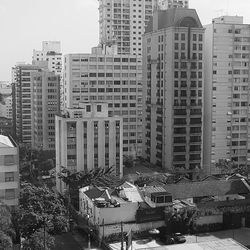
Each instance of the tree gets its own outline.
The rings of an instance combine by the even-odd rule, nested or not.
[[[130,156],[125,155],[124,157],[124,161],[123,159],[124,166],[129,168],[134,166],[134,161],[133,156],[129,155]]]
[[[26,145],[22,145],[20,148],[19,161],[20,159],[20,171],[22,178],[23,181],[27,181],[33,183],[37,185],[39,184],[39,176],[46,174],[47,175],[49,170],[53,169],[55,165],[54,163],[55,159],[55,151],[51,151],[39,150],[33,149]]]
[[[168,232],[170,234],[179,232],[184,233],[188,233],[193,230],[193,222],[196,216],[197,216],[198,210],[195,208],[186,208],[183,210],[178,212],[174,211],[170,212],[166,214],[166,220]]]
[[[0,230],[0,250],[12,250],[13,248],[13,244],[10,236],[7,235],[7,234]]]
[[[19,210],[16,214],[17,225],[17,229],[20,233],[21,237],[25,238],[29,238],[37,231],[45,226],[49,233],[61,233],[68,226],[68,222],[66,217],[66,213],[67,214],[63,199],[57,194],[52,191],[46,187],[37,187],[30,183],[21,183],[20,203]]]
[[[11,214],[9,208],[5,205],[0,205],[0,250],[4,249],[2,250],[12,249],[13,244],[12,242],[12,238],[14,238],[14,231],[12,230],[11,219]]]
[[[71,201],[71,202],[78,211],[79,203],[79,189],[83,187],[91,185],[95,186],[104,187],[108,187],[113,188],[117,186],[121,183],[121,180],[113,174],[113,167],[105,168],[99,168],[92,170],[88,172],[83,171],[77,172],[72,172],[64,167],[61,167],[62,169],[61,173],[58,174],[58,177],[68,186],[69,190],[69,194]]]
[[[232,161],[228,159],[219,159],[217,163],[214,165],[218,168],[219,168],[222,174],[230,174],[235,173],[237,169],[237,165]]]
[[[22,245],[22,249],[25,250],[35,249],[38,250],[45,250],[43,249],[49,250],[53,247],[55,246],[55,239],[49,234],[45,231],[44,233],[43,229],[40,229],[34,233],[28,238],[23,241]],[[45,243],[45,247],[44,245]]]

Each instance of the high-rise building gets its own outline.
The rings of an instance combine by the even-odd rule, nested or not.
[[[33,87],[32,106],[32,114],[33,118],[32,123],[32,147],[37,149],[50,150],[55,150],[55,115],[60,114],[60,76],[55,74],[55,73],[44,70],[36,72],[32,76]]]
[[[193,173],[194,169],[202,168],[203,114],[204,59],[204,29],[195,10],[182,8],[172,8],[155,12],[153,17],[146,30],[143,40],[143,125],[143,157],[152,163],[161,166],[165,169],[175,172]]]
[[[9,137],[2,135],[0,135],[0,202],[9,206],[14,207],[18,205],[18,201],[20,188],[19,185],[19,157],[18,148],[15,142]]]
[[[158,0],[159,9],[165,10],[171,8],[188,8],[189,6],[189,0]]]
[[[149,20],[152,15],[153,9],[155,5],[156,7],[157,0],[146,0],[142,1],[138,0],[99,0],[99,34],[100,44],[106,43],[114,39],[117,41],[118,49],[118,54],[127,54],[142,55],[142,35]]]
[[[113,40],[116,40],[118,47],[118,54],[133,54],[138,56],[142,56],[142,36],[155,8],[156,9],[165,9],[170,8],[183,7],[188,8],[188,0],[119,0],[99,0],[99,39],[100,44],[104,44],[109,42]]]
[[[215,171],[214,165],[221,159],[233,162],[238,166],[250,166],[250,143],[249,136],[250,120],[249,116],[250,112],[250,102],[249,98],[250,82],[249,64],[250,44],[250,31],[249,24],[243,24],[243,17],[235,16],[222,16],[224,17],[215,18],[212,23],[206,26],[205,56],[206,60],[205,81],[205,99],[204,138],[204,164],[212,167],[212,172]]]
[[[55,73],[55,74],[60,75],[62,74],[62,57],[60,41],[43,41],[42,44],[42,50],[33,50],[33,58],[32,56],[33,61],[46,61],[48,64],[48,70]]]
[[[133,155],[131,156],[141,155],[142,133],[142,69],[141,67],[142,63],[141,58],[133,55],[116,55],[102,54],[100,49],[96,49],[96,53],[88,54],[69,54],[65,56],[64,85],[64,90],[65,96],[64,101],[67,108],[76,108],[80,102],[88,102],[99,101],[108,103],[108,114],[111,118],[114,115],[123,116],[123,153],[126,155]]]
[[[0,82],[0,117],[4,117],[10,119],[12,118],[12,88],[10,83],[8,82]]]
[[[25,143],[30,145],[35,148],[47,150],[54,150],[55,142],[54,140],[55,136],[55,122],[54,124],[55,115],[59,113],[60,109],[60,97],[59,93],[60,83],[60,77],[54,73],[35,65],[24,64],[13,67],[13,84],[12,88],[13,100],[13,121],[14,133],[19,143]]]
[[[78,108],[65,109],[64,114],[60,116],[56,116],[56,172],[60,173],[62,166],[72,171],[89,171],[93,169],[113,166],[115,171],[116,175],[122,177],[123,173],[123,149],[122,145],[123,139],[123,131],[122,120],[119,116],[109,117],[108,114],[108,108],[106,103],[90,102],[85,103],[80,103]],[[64,183],[57,177],[57,190],[63,192],[65,187]]]
[[[23,64],[19,64],[12,68],[12,75],[13,79],[12,79],[13,113],[13,127],[15,136],[18,143],[23,143],[32,144],[32,112],[33,114],[32,105],[32,88],[33,84],[31,76],[34,72],[38,72],[39,67],[32,65]]]

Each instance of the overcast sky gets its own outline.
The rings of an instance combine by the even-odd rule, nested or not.
[[[11,68],[17,62],[31,62],[32,54],[33,49],[41,50],[41,44],[43,40],[57,40],[61,41],[63,53],[83,52],[88,53],[92,47],[98,45],[98,0],[0,0],[0,80],[11,80]],[[203,24],[211,23],[212,18],[227,14],[234,15],[244,16],[244,23],[250,23],[250,0],[190,0],[190,8],[195,8]]]

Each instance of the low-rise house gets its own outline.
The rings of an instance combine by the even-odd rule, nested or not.
[[[131,183],[125,182],[114,189],[91,187],[87,187],[80,189],[80,211],[83,217],[88,218],[89,223],[97,228],[100,238],[103,234],[105,237],[123,232],[128,232],[132,227],[134,232],[140,232],[167,225],[174,214],[181,214],[189,219],[186,226],[194,225],[194,228],[205,231],[211,228],[220,229],[225,225],[228,227],[233,224],[238,226],[250,223],[250,187],[247,181],[243,179],[227,179],[219,180],[212,178],[209,180],[190,182],[181,182],[174,184],[167,184],[155,183],[151,186],[146,186],[139,188]]]
[[[169,205],[172,204],[172,195],[168,192],[166,191],[165,187],[161,186],[148,186],[150,187],[145,187],[143,191],[144,195],[145,202],[151,207],[153,208],[160,207],[164,207]]]
[[[219,180],[215,178],[207,178],[203,181],[189,182],[164,185],[159,188],[163,189],[164,187],[166,193],[171,195],[173,200],[187,201],[191,204],[196,206],[197,211],[194,223],[198,227],[202,227],[207,226],[204,231],[208,230],[209,226],[206,225],[216,225],[216,229],[224,227],[224,228],[237,227],[248,225],[250,225],[250,186],[246,179],[237,177]],[[168,217],[172,215],[168,211],[177,212],[182,210],[180,206],[174,202],[171,205],[166,204],[165,213]],[[148,187],[144,187],[143,190],[148,189]]]
[[[141,195],[136,186],[127,182],[114,189],[110,189],[93,187],[89,187],[80,189],[80,211],[83,216],[88,215],[91,225],[107,225],[118,224],[122,222],[127,223],[131,223],[135,222],[136,211],[139,207],[139,203],[143,202]]]

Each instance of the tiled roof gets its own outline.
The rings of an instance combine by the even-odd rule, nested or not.
[[[148,193],[153,194],[158,193],[158,194],[160,193],[164,194],[169,193],[164,187],[165,186],[148,186],[143,189],[145,193]]]
[[[96,199],[101,197],[104,196],[103,198],[105,198],[106,195],[107,197],[106,192],[105,190],[94,187],[95,188],[92,188],[84,192],[86,196],[87,195],[90,199]]]
[[[184,199],[196,197],[213,196],[220,196],[232,194],[249,194],[250,192],[250,188],[246,181],[240,180],[215,180],[213,181],[203,181],[199,182],[185,183],[173,184],[165,185],[165,189],[170,193],[172,194],[173,199]]]
[[[193,182],[191,180],[185,177],[181,177],[180,179],[175,182],[176,183],[184,183]]]
[[[216,180],[220,180],[218,177],[211,175],[212,176],[208,176],[202,179],[202,181],[209,181]]]

